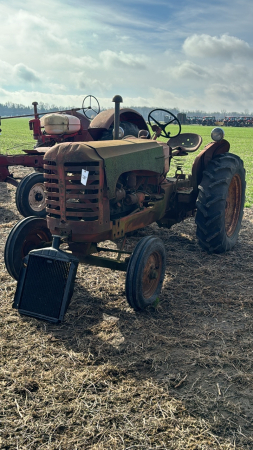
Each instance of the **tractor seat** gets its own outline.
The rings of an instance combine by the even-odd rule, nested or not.
[[[200,146],[202,142],[202,138],[200,135],[193,133],[183,133],[175,137],[170,138],[167,143],[172,149],[173,150],[181,150],[184,152],[193,152],[197,150]]]

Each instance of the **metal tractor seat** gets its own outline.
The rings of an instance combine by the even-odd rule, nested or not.
[[[192,152],[196,151],[200,146],[202,142],[202,138],[200,135],[193,133],[183,133],[175,137],[170,138],[167,143],[172,150],[177,150],[185,152],[185,153]]]

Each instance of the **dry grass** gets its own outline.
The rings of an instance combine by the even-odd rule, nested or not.
[[[0,255],[1,331],[0,340],[1,356],[0,379],[0,449],[38,450],[167,449],[253,449],[253,443],[253,354],[252,350],[253,262],[253,209],[246,209],[239,241],[234,250],[224,255],[209,255],[199,249],[195,236],[195,220],[188,220],[170,230],[160,229],[154,224],[127,241],[128,249],[133,248],[142,235],[155,233],[164,240],[167,250],[167,268],[163,291],[157,308],[136,313],[127,305],[124,292],[124,274],[82,265],[79,266],[74,295],[63,324],[54,325],[19,315],[11,306],[16,285],[5,269],[3,258],[4,243],[11,228],[20,217],[15,207],[14,199],[15,189],[0,183]]]

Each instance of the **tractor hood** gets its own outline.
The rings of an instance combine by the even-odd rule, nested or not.
[[[97,161],[103,161],[107,184],[109,199],[114,198],[117,180],[122,173],[133,171],[149,171],[161,175],[164,173],[164,157],[163,146],[156,141],[146,140],[135,138],[128,138],[128,139],[109,141],[94,141],[87,143],[66,143],[58,144],[50,148],[46,153],[44,157],[44,161],[53,161],[57,166],[72,163],[77,163],[79,167],[83,161],[84,168],[86,162]]]

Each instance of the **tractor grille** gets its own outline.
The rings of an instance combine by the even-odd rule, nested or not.
[[[48,161],[44,166],[45,171],[44,176],[45,178],[47,213],[50,217],[59,218],[70,221],[102,221],[102,211],[98,208],[103,202],[103,191],[104,179],[102,166],[102,162],[95,161],[78,163],[72,162],[66,162],[61,166],[56,165],[55,162]],[[82,169],[89,172],[86,186],[81,183],[81,179]]]
[[[18,283],[22,283],[22,289],[17,289],[17,293],[21,294],[18,300],[18,310],[23,314],[45,319],[54,322],[61,320],[68,305],[73,288],[74,279],[68,284],[69,277],[73,278],[71,267],[71,262],[42,257],[30,254],[27,267],[25,269],[25,278]]]

